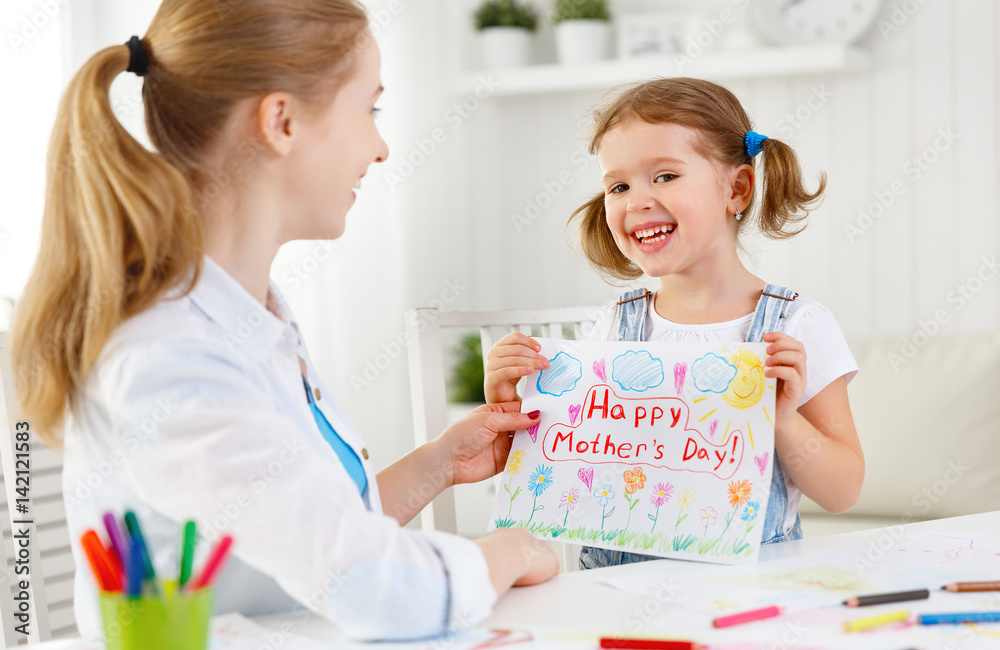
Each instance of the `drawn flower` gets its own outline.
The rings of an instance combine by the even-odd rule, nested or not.
[[[677,503],[679,509],[683,511],[688,509],[689,506],[693,503],[696,492],[695,488],[685,488],[684,490],[678,498]]]
[[[651,504],[657,508],[665,504],[672,496],[674,488],[670,483],[661,483],[654,485],[654,490],[650,498]]]
[[[751,485],[748,480],[744,479],[739,481],[730,481],[728,488],[728,500],[731,506],[735,508],[742,506],[746,503],[750,496],[751,492]]]
[[[593,491],[593,496],[599,500],[602,507],[606,506],[610,500],[615,498],[615,494],[611,489],[612,485],[610,483],[598,488]]]
[[[638,490],[643,488],[647,477],[644,475],[641,467],[635,467],[634,470],[626,470],[623,475],[626,483],[626,492],[629,494],[633,494]]]
[[[511,452],[510,457],[509,455],[506,471],[509,475],[518,475],[523,469],[524,465],[525,449],[518,449]]]
[[[533,492],[535,497],[541,496],[547,488],[551,486],[554,481],[552,477],[553,468],[550,466],[539,465],[529,478],[529,489]]]
[[[565,506],[570,510],[574,509],[579,500],[579,492],[576,488],[563,492],[560,500],[559,507],[561,508]]]
[[[702,525],[706,527],[715,524],[717,517],[717,511],[713,507],[709,506],[700,511],[701,521]]]
[[[741,514],[741,520],[748,522],[752,522],[758,514],[760,506],[759,502],[755,500],[751,500],[746,503]]]

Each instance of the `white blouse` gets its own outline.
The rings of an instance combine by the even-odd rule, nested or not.
[[[196,571],[212,544],[224,531],[234,535],[233,555],[216,582],[215,613],[238,611],[248,616],[305,607],[335,622],[346,635],[360,640],[418,638],[469,626],[486,618],[496,600],[485,559],[476,543],[453,535],[406,530],[382,511],[375,474],[361,439],[316,373],[296,324],[275,285],[270,286],[271,312],[207,256],[197,286],[185,297],[174,294],[120,325],[112,334],[66,419],[63,487],[76,567],[75,614],[84,639],[101,636],[96,584],[78,541],[87,528],[103,533],[102,514],[132,509],[140,520],[159,578],[176,579],[182,524],[188,519],[196,520],[200,536]],[[317,405],[343,440],[365,461],[371,510],[320,431],[305,396],[299,357],[306,361],[309,384],[320,393]]]

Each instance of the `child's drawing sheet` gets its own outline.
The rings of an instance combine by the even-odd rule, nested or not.
[[[765,343],[686,344],[565,341],[540,338],[541,352],[549,361],[549,367],[529,375],[521,412],[541,411],[540,423],[515,435],[489,528],[526,527],[535,537],[658,556],[729,564],[756,561],[770,489],[773,459],[775,380],[764,377]]]

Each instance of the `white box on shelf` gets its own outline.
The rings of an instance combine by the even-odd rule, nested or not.
[[[615,18],[616,30],[617,54],[618,58],[635,58],[647,56],[662,56],[680,52],[692,30],[692,22],[695,17],[692,13],[679,11],[624,12]]]

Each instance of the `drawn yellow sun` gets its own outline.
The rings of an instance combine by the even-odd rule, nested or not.
[[[764,363],[759,356],[749,350],[739,350],[729,357],[728,361],[737,368],[737,373],[727,389],[722,395],[722,399],[731,406],[738,409],[746,409],[755,405],[762,397],[766,384]]]

